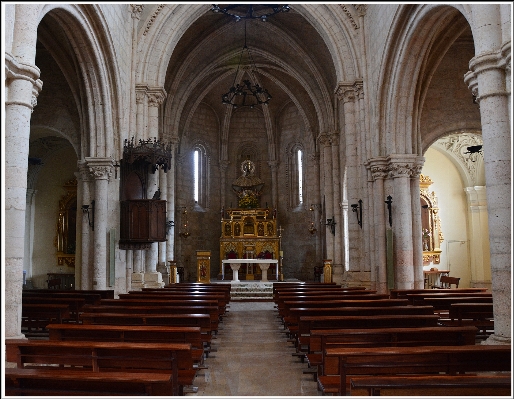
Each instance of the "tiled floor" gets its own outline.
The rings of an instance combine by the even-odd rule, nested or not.
[[[221,323],[217,338],[213,340],[213,348],[217,350],[209,355],[205,362],[208,369],[200,370],[195,380],[195,384],[198,388],[198,393],[187,393],[186,396],[206,396],[210,397],[225,396],[319,396],[317,385],[311,374],[304,374],[303,370],[307,370],[307,363],[302,363],[298,357],[292,355],[295,351],[293,344],[287,341],[287,337],[279,320],[273,302],[236,302],[232,301],[227,315]]]

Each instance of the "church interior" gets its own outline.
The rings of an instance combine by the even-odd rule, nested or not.
[[[4,262],[3,279],[4,318],[3,331],[5,339],[22,339],[24,296],[30,291],[112,291],[114,300],[139,291],[167,288],[175,284],[274,286],[280,283],[327,283],[346,288],[357,287],[391,297],[393,290],[436,290],[451,276],[450,288],[488,291],[494,305],[494,329],[484,340],[491,346],[511,344],[512,121],[511,80],[512,7],[510,3],[350,4],[217,4],[173,3],[112,4],[2,3],[4,44],[3,231]],[[319,386],[307,389],[307,395],[319,394]]]

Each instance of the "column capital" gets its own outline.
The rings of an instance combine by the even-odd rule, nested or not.
[[[37,104],[37,98],[43,86],[43,82],[39,79],[40,71],[38,67],[34,65],[18,62],[10,53],[5,53],[5,65],[6,79],[11,85],[13,81],[20,80],[25,81],[31,84],[31,95],[29,103],[27,89],[23,87],[14,87],[9,90],[9,98],[5,101],[5,105],[21,105],[31,109],[31,113]]]
[[[389,176],[393,178],[404,177],[411,177],[418,178],[422,169],[424,162],[424,157],[419,156],[414,154],[392,154],[387,158],[389,166]]]
[[[268,165],[273,171],[277,171],[275,170],[277,169],[279,165],[279,161],[277,160],[272,160],[268,161]]]
[[[339,134],[331,132],[333,133],[320,133],[317,138],[318,142],[323,146],[325,147],[329,147],[334,144],[337,144],[338,139],[337,135]]]
[[[149,102],[149,106],[152,107],[159,107],[164,101],[167,95],[166,91],[161,87],[149,87],[146,92],[147,97],[148,95]]]
[[[389,172],[389,168],[388,159],[384,157],[376,157],[378,158],[369,159],[364,165],[370,170],[373,180],[384,179],[388,177]]]
[[[344,101],[342,102],[344,103],[351,102],[355,102],[356,97],[355,86],[354,88],[354,83],[350,82],[338,82],[337,86],[334,91],[337,96],[338,100]]]
[[[85,161],[89,170],[90,175],[96,180],[109,180],[112,175],[112,171],[114,160],[110,158],[90,157],[86,157]]]

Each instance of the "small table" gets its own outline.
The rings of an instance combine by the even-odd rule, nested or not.
[[[222,277],[224,281],[225,269],[225,264],[228,263],[233,271],[233,281],[239,281],[238,276],[238,272],[242,263],[255,263],[259,264],[259,266],[262,272],[262,281],[267,281],[267,271],[271,263],[275,263],[277,265],[276,270],[276,277],[278,282],[278,259],[228,259],[226,260],[222,260]]]

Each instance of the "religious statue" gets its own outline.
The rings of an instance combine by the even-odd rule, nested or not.
[[[262,188],[264,184],[261,179],[254,175],[255,171],[255,163],[249,159],[247,159],[242,162],[241,167],[242,175],[233,182],[232,187],[238,198],[238,207],[243,208],[250,209],[259,207],[259,200],[262,193]]]

